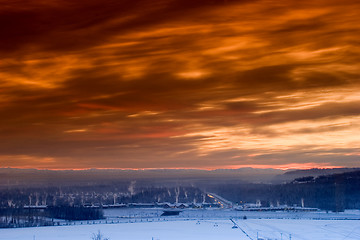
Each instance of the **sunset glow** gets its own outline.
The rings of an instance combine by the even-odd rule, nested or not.
[[[52,0],[46,1],[0,1],[1,36],[0,41],[0,167],[55,169],[117,168],[124,169],[169,168],[196,168],[205,169],[249,167],[260,168],[295,169],[345,167],[360,167],[360,2],[355,0],[279,1],[220,0],[206,1],[175,0],[153,1],[144,0],[128,1],[95,0],[85,1]]]

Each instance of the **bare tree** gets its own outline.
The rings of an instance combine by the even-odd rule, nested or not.
[[[94,240],[111,240],[108,238],[103,238],[103,236],[99,230],[97,233],[93,233],[91,239]]]

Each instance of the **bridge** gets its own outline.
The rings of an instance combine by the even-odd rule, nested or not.
[[[234,205],[231,201],[227,200],[224,198],[214,193],[207,193],[207,196],[214,199],[215,201],[223,207],[226,208],[233,208],[233,204]]]

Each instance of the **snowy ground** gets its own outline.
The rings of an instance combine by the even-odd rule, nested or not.
[[[257,237],[264,239],[282,239],[290,239],[290,235],[292,240],[314,240],[312,239],[321,240],[355,240],[360,239],[360,222],[356,220],[312,220],[282,219],[250,219],[246,220],[236,220],[236,222],[240,228],[244,230],[252,239],[256,239]]]
[[[40,240],[91,240],[91,233],[96,233],[99,229],[103,235],[111,240],[198,240],[202,239],[211,240],[217,240],[221,239],[228,240],[243,239],[244,234],[237,229],[232,229],[233,223],[230,221],[223,220],[219,221],[201,221],[199,225],[197,221],[179,221],[157,222],[135,223],[105,224],[73,226],[46,227],[14,229],[0,229],[0,240],[34,240],[32,239]]]
[[[170,218],[191,219],[218,219],[241,218],[245,216],[249,219],[267,218],[276,219],[313,219],[320,220],[318,219],[327,220],[360,220],[360,210],[346,210],[345,212],[337,213],[323,211],[311,212],[288,212],[284,211],[274,212],[267,212],[255,211],[251,212],[247,211],[238,211],[231,209],[216,209],[183,209],[178,217],[172,217]],[[147,208],[143,209],[126,208],[122,209],[105,209],[104,214],[107,218],[107,219],[116,221],[120,220],[133,219],[133,220],[137,219],[152,218],[156,219],[160,217],[160,219],[164,209],[158,208]]]
[[[234,229],[234,225],[230,220],[172,221],[108,224],[80,225],[30,228],[10,229],[0,229],[0,240],[70,240],[74,239],[79,240],[91,240],[91,233],[96,233],[98,230],[111,240],[198,240],[202,239],[211,240],[231,240],[235,239],[254,240],[258,237],[263,239],[280,240],[282,236],[283,240],[290,239],[290,233],[292,240],[344,240],[348,239],[355,240],[360,239],[360,221],[354,220],[310,220],[288,219],[237,219],[235,221],[240,228]]]
[[[91,240],[91,235],[99,230],[111,240],[200,240],[230,240],[234,239],[253,240],[259,239],[274,240],[289,240],[291,235],[291,240],[344,240],[349,239],[360,240],[360,211],[355,210],[337,213],[316,212],[312,213],[290,212],[240,212],[227,209],[197,210],[185,209],[179,216],[161,217],[162,209],[112,209],[104,211],[107,219],[94,221],[60,222],[62,224],[71,224],[67,226],[7,229],[0,229],[0,240]],[[235,224],[229,219],[233,219],[239,228],[232,228]],[[242,219],[246,214],[247,220]]]

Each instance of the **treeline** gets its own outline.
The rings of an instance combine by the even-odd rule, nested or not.
[[[41,226],[51,226],[55,225],[54,219],[60,219],[72,221],[75,220],[96,220],[104,218],[102,209],[96,208],[75,207],[67,206],[59,206],[55,207],[49,207],[45,209],[25,208],[0,208],[0,228],[30,227]]]
[[[234,202],[241,203],[248,202],[253,202],[260,200],[263,206],[273,206],[287,204],[285,205],[291,206],[295,205],[300,206],[304,203],[305,207],[312,207],[339,212],[348,209],[360,209],[360,171],[316,177],[305,177],[296,179],[290,183],[273,185],[269,184],[230,184],[213,186],[213,191],[226,198]]]
[[[180,203],[199,203],[206,202],[211,203],[213,200],[207,197],[205,193],[198,188],[194,187],[154,187],[142,186],[133,182],[106,185],[84,186],[52,187],[44,188],[25,188],[27,187],[2,189],[0,192],[0,207],[5,208],[17,208],[27,206],[38,206],[42,205],[51,206],[98,206],[125,203],[155,203],[159,202]]]
[[[33,209],[13,208],[0,208],[0,228],[6,228],[25,227],[46,226],[50,226],[54,225],[52,221],[46,217],[43,211],[38,209]]]
[[[210,198],[203,192],[199,189],[194,187],[148,187],[141,190],[130,196],[123,196],[119,199],[121,203],[161,203],[165,202],[174,203],[199,203],[206,202],[211,203],[214,201]]]
[[[54,207],[50,207],[46,209],[45,214],[47,217],[52,218],[70,220],[94,220],[103,219],[104,217],[102,209],[98,208],[75,207],[70,206],[58,206]]]

